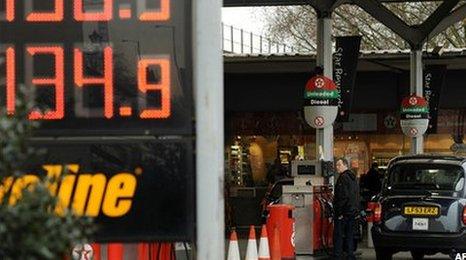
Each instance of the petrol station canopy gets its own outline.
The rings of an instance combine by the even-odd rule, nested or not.
[[[337,6],[343,4],[351,4],[357,2],[353,0],[326,0],[322,1],[316,0],[224,0],[224,6],[227,7],[255,6],[267,6],[290,5],[302,5],[315,4],[319,2],[327,2],[331,4],[335,3],[334,6]],[[433,0],[381,0],[376,2],[396,3],[397,2],[432,2]],[[434,0],[436,2],[442,2],[439,0]]]
[[[383,3],[416,2],[429,2],[421,0],[356,0],[224,0],[224,7],[255,6],[267,6],[290,5],[310,5],[314,7],[319,17],[330,17],[333,10],[343,4],[355,4],[364,10],[372,16],[397,34],[407,42],[414,49],[419,50],[427,39],[431,38],[440,33],[452,25],[462,20],[466,17],[466,3],[460,0],[434,1],[440,3],[439,7],[421,24],[413,25],[409,25],[388,9]]]

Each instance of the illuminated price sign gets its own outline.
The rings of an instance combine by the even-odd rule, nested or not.
[[[191,1],[153,0],[53,0],[0,0],[0,105],[9,116],[14,116],[19,85],[23,84],[32,90],[31,99],[35,100],[35,106],[29,113],[29,119],[42,121],[41,135],[65,134],[110,134],[114,133],[157,134],[190,134],[192,126],[191,45]]]

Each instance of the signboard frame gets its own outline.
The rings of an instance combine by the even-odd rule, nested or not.
[[[194,142],[193,138],[168,138],[164,139],[145,137],[130,137],[126,138],[69,138],[57,139],[52,142],[48,139],[33,139],[30,144],[40,152],[44,148],[60,149],[60,147],[85,147],[95,145],[106,145],[111,146],[126,145],[157,144],[168,145],[173,144],[182,146],[184,150],[184,164],[179,168],[185,168],[187,172],[182,176],[186,177],[185,183],[179,183],[186,186],[186,197],[184,198],[186,207],[186,225],[185,234],[165,235],[161,234],[143,235],[125,233],[118,235],[111,234],[109,235],[97,232],[93,240],[96,242],[131,242],[154,241],[166,241],[170,242],[185,241],[194,241],[195,227],[195,202],[194,198],[195,188],[194,155],[193,157]],[[106,223],[99,223],[100,217],[96,217],[96,224],[104,227]],[[41,161],[33,164],[35,165],[48,164],[52,162]],[[63,166],[70,163],[76,163],[76,161],[63,162]],[[73,157],[73,155],[69,155],[66,157]],[[95,169],[97,173],[104,173],[98,171]],[[124,219],[120,222],[124,224]],[[151,223],[147,223],[149,228]],[[138,191],[136,188],[136,196]],[[157,221],[155,218],[153,221]]]

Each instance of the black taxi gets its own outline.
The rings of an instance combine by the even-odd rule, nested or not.
[[[376,205],[374,212],[374,224],[371,230],[377,259],[392,259],[392,255],[400,251],[410,251],[413,259],[423,259],[424,255],[440,253],[451,255],[457,252],[466,252],[466,200],[465,179],[466,159],[462,157],[434,155],[414,155],[396,157],[390,161],[384,181],[381,193],[375,197]]]

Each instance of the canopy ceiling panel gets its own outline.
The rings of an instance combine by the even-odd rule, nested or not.
[[[305,5],[313,3],[311,2],[316,2],[316,0],[223,0],[224,7],[229,7],[262,6],[268,6],[289,5]],[[433,0],[381,0],[381,2],[427,2]],[[350,0],[343,0],[341,1],[336,1],[339,5],[353,2]]]

